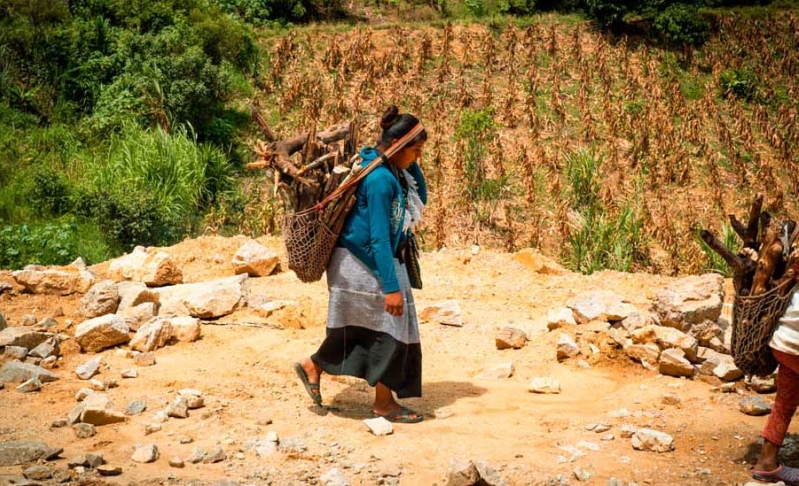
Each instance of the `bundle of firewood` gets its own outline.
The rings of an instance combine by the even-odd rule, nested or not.
[[[259,140],[255,142],[253,149],[258,157],[257,161],[247,164],[247,169],[256,169],[271,168],[274,172],[274,191],[276,195],[281,187],[288,196],[286,212],[301,211],[312,207],[324,199],[350,175],[353,162],[358,149],[358,133],[354,122],[338,124],[317,133],[315,124],[309,131],[291,138],[279,140],[260,114],[255,106],[251,106],[251,114],[266,141]],[[338,212],[346,214],[342,207]]]
[[[733,270],[733,284],[738,296],[758,296],[789,281],[799,280],[799,242],[797,237],[797,223],[790,219],[782,221],[775,219],[767,212],[762,210],[763,195],[756,198],[751,207],[747,224],[743,224],[733,214],[729,215],[730,222],[734,230],[743,241],[743,245],[739,252],[735,253],[724,245],[722,241],[709,231],[701,230],[700,235],[704,242],[727,262]]]

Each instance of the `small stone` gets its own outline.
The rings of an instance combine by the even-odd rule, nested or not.
[[[85,407],[84,403],[80,403],[73,407],[70,411],[68,415],[67,422],[68,425],[73,425],[80,422],[81,416]]]
[[[630,438],[637,432],[638,428],[635,426],[631,424],[623,424],[620,429],[620,436],[623,438]]]
[[[165,411],[162,411],[164,410],[156,412],[153,416],[153,420],[157,423],[163,423],[167,420],[167,416]]]
[[[300,455],[308,449],[305,443],[301,438],[295,437],[290,437],[282,440],[280,446],[280,450],[284,453],[291,457],[296,457]]]
[[[631,416],[631,414],[628,409],[624,408],[622,408],[609,412],[609,414],[608,415],[613,418],[623,418]]]
[[[591,365],[587,362],[584,360],[581,359],[577,361],[578,368],[579,367],[583,369],[591,369]]]
[[[81,402],[83,401],[89,396],[95,393],[94,390],[87,388],[82,388],[76,393],[75,398],[77,402]]]
[[[40,328],[44,328],[44,329],[56,327],[58,326],[58,322],[53,318],[49,317],[44,319],[44,320],[37,323],[37,327]]]
[[[382,417],[378,417],[370,419],[366,419],[363,421],[367,426],[372,433],[376,436],[382,436],[389,435],[393,433],[393,426],[389,421]]]
[[[193,410],[198,409],[204,407],[204,397],[193,396],[187,395],[189,396],[184,396],[189,410]]]
[[[593,443],[588,441],[581,441],[576,444],[579,448],[596,452],[598,452],[600,449],[599,445]]]
[[[0,382],[6,383],[10,382],[21,383],[29,380],[36,377],[40,382],[45,383],[59,380],[58,376],[45,369],[35,365],[27,363],[23,363],[15,361],[11,361],[5,363],[0,371]]]
[[[145,352],[138,355],[134,358],[134,363],[138,366],[144,367],[151,366],[155,365],[156,363],[155,353],[150,351],[151,352]]]
[[[348,483],[341,473],[338,469],[331,469],[321,476],[320,477],[320,481],[323,486],[348,486]]]
[[[278,443],[279,441],[279,437],[277,432],[275,431],[269,431],[266,436],[266,440],[270,442]]]
[[[168,417],[183,418],[187,418],[189,410],[188,405],[186,398],[182,396],[178,396],[166,409],[166,413]]]
[[[674,438],[668,434],[648,428],[641,428],[632,436],[632,445],[634,449],[639,450],[657,452],[668,452],[674,450]]]
[[[95,425],[106,425],[125,421],[126,419],[123,413],[115,409],[109,398],[106,394],[98,393],[87,396],[83,403],[84,409],[81,415],[81,421]]]
[[[683,350],[676,348],[670,348],[662,351],[660,356],[658,369],[661,374],[669,376],[680,377],[693,377],[696,373],[696,368],[685,358],[685,354]]]
[[[91,379],[89,382],[90,387],[95,391],[105,391],[108,387],[106,383],[100,380],[96,379]]]
[[[156,461],[159,456],[159,452],[157,446],[153,444],[146,444],[138,447],[131,458],[134,462],[141,463],[151,463]]]
[[[574,475],[577,480],[582,482],[583,481],[588,481],[591,477],[592,476],[590,472],[581,468],[576,468],[573,472]]]
[[[439,324],[459,327],[463,327],[462,313],[460,303],[454,300],[448,300],[423,308],[419,313],[419,320],[427,322],[438,322]]]
[[[53,369],[57,363],[58,359],[57,357],[53,355],[46,358],[41,361],[40,364],[41,367],[49,370]]]
[[[558,361],[562,361],[576,356],[580,354],[580,349],[571,337],[566,334],[561,334],[558,339],[556,356]]]
[[[514,372],[514,366],[512,362],[505,362],[507,363],[502,363],[483,369],[477,376],[478,379],[489,380],[503,379],[510,378]]]
[[[193,438],[186,436],[179,438],[179,443],[182,444],[189,444],[193,442],[194,441]]]
[[[756,376],[748,377],[745,383],[746,387],[758,393],[773,393],[776,389],[776,380],[774,375],[765,378]]]
[[[93,437],[96,433],[96,429],[94,425],[86,423],[79,423],[72,426],[74,432],[76,437],[80,439],[84,439]]]
[[[117,466],[104,465],[97,468],[96,469],[100,476],[117,476],[122,474],[122,467]]]
[[[680,396],[674,393],[668,393],[662,396],[662,403],[666,405],[679,405],[681,404],[681,400]]]
[[[48,358],[52,356],[57,356],[60,351],[59,346],[59,342],[57,338],[50,338],[37,346],[31,350],[28,354],[32,356],[44,359]]]
[[[42,481],[49,480],[53,475],[53,471],[49,467],[42,465],[35,465],[25,469],[23,472],[24,477],[30,480],[35,481]]]
[[[62,428],[68,426],[67,419],[62,418],[58,418],[60,419],[55,419],[51,424],[52,429],[53,428]]]
[[[86,456],[82,455],[81,456],[77,456],[72,458],[68,461],[68,468],[73,469],[77,467],[84,467],[88,465],[87,461]]]
[[[206,453],[203,449],[199,447],[195,447],[193,451],[191,456],[188,458],[188,462],[195,464],[202,462],[204,457]]]
[[[99,370],[102,362],[102,357],[98,356],[77,367],[75,370],[76,375],[83,380],[88,380],[92,378]]]
[[[546,316],[547,326],[550,331],[564,327],[571,326],[576,326],[577,324],[572,310],[566,307],[553,309],[548,309]]]
[[[538,377],[532,379],[527,390],[533,393],[544,394],[559,394],[561,391],[561,386],[558,380],[550,377]]]
[[[138,376],[138,372],[134,369],[126,369],[121,372],[122,379],[123,378],[137,378]]]
[[[760,416],[769,414],[772,408],[771,404],[759,396],[751,396],[743,399],[739,402],[740,410],[743,414],[754,416]]]
[[[600,437],[600,440],[605,441],[611,441],[615,440],[615,438],[614,434],[610,433],[606,434],[605,434]]]
[[[454,415],[454,411],[452,409],[448,408],[444,407],[446,408],[440,408],[433,411],[433,416],[437,419],[442,420],[440,419],[445,419],[453,416]]]
[[[85,455],[86,464],[90,469],[95,469],[105,464],[105,461],[102,454],[96,454],[90,453]]]
[[[8,361],[14,360],[21,361],[25,359],[28,353],[28,349],[26,347],[18,346],[6,346],[4,351],[3,358]]]
[[[162,425],[158,424],[147,424],[145,427],[145,435],[150,435],[150,434],[158,432],[162,430]]]
[[[452,458],[449,465],[446,486],[468,486],[477,484],[480,479],[480,475],[473,461],[460,459],[456,458]]]
[[[224,461],[227,457],[226,453],[218,445],[206,453],[202,459],[203,463],[208,464]]]
[[[496,348],[501,350],[506,349],[520,349],[526,345],[528,338],[525,332],[519,329],[511,327],[506,327],[497,332],[495,339]]]
[[[35,325],[37,323],[37,319],[35,315],[32,315],[28,314],[30,315],[25,315],[21,316],[20,321],[20,325],[23,326],[27,327]]]
[[[29,393],[38,391],[42,388],[42,384],[39,379],[34,377],[18,386],[17,385],[16,391],[23,393]]]
[[[601,433],[606,432],[611,429],[612,426],[609,424],[599,424],[592,430],[596,433]]]
[[[147,409],[145,400],[138,400],[134,401],[128,403],[126,407],[125,413],[128,415],[138,415],[142,413]]]
[[[185,466],[184,460],[181,458],[176,456],[169,459],[169,463],[170,467],[177,468],[184,468]]]

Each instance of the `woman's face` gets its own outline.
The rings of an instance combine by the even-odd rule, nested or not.
[[[426,141],[422,140],[412,145],[406,147],[392,156],[390,159],[393,164],[400,170],[405,170],[421,157],[423,146]]]

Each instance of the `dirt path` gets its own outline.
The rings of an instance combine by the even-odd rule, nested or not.
[[[536,273],[507,254],[450,250],[423,256],[426,289],[416,293],[418,304],[453,298],[462,303],[465,325],[461,328],[422,323],[425,397],[406,401],[406,405],[424,412],[427,420],[417,425],[396,425],[393,436],[373,437],[360,421],[370,416],[371,389],[360,380],[324,376],[325,413],[312,406],[291,369],[292,362],[313,352],[323,337],[327,297],[324,283],[301,284],[289,273],[252,280],[252,292],[278,299],[296,299],[300,306],[279,311],[266,319],[245,309],[203,328],[203,338],[195,343],[171,345],[157,351],[157,365],[138,368],[139,378],[122,380],[120,370],[134,367],[130,359],[113,350],[102,353],[107,364],[99,379],[116,378],[121,386],[108,392],[119,409],[132,400],[146,399],[148,410],[123,424],[99,427],[94,438],[78,440],[69,428],[50,429],[52,420],[66,415],[75,402],[74,394],[85,385],[71,370],[89,358],[68,347],[57,371],[62,378],[34,394],[19,394],[10,386],[0,392],[0,433],[3,441],[37,439],[64,448],[63,458],[99,451],[110,464],[122,466],[123,476],[108,479],[115,483],[161,482],[167,479],[214,481],[226,479],[246,484],[321,484],[319,476],[336,467],[352,485],[392,484],[413,485],[445,484],[447,466],[452,457],[489,460],[511,485],[552,484],[559,474],[575,485],[574,468],[586,470],[593,476],[583,484],[605,485],[609,477],[648,485],[728,485],[748,482],[748,456],[766,419],[738,413],[739,395],[714,392],[710,383],[665,377],[641,368],[598,341],[601,353],[585,358],[591,368],[579,367],[575,359],[559,364],[555,359],[556,333],[548,332],[543,317],[546,309],[562,304],[572,295],[599,288],[614,290],[642,307],[651,291],[670,280],[659,276],[607,272],[589,277],[574,275],[555,276]],[[187,282],[230,275],[229,260],[243,239],[203,238],[184,242],[169,250],[183,264]],[[57,306],[65,311],[59,322],[76,321],[77,297],[58,299],[27,295],[3,296],[0,307],[12,326],[24,313],[46,318]],[[183,387],[202,389],[207,404],[184,419],[169,419],[158,432],[145,436],[145,426]],[[634,451],[629,441],[619,435],[623,423],[656,428],[675,437],[676,451],[662,454]],[[261,459],[246,447],[248,440],[264,439],[268,431],[276,431],[283,442],[298,438],[307,450],[294,453],[280,451]],[[187,464],[184,469],[169,468],[169,457],[189,457],[196,446],[208,450],[217,444],[226,451],[228,459],[218,464]],[[531,341],[521,350],[496,350],[493,337],[496,329],[509,324],[526,331]],[[526,392],[530,378],[549,375],[561,381],[560,395],[538,395]],[[137,464],[129,460],[135,443],[156,443],[162,456],[153,464]],[[512,361],[516,372],[509,379],[481,380],[475,375],[486,366]],[[598,448],[571,462],[571,454],[557,446],[575,446],[585,440]],[[608,423],[615,440],[606,441],[585,427],[593,423]],[[22,467],[0,468],[0,480],[20,475]],[[665,405],[661,397],[668,392],[680,396],[680,405]],[[619,409],[628,409],[630,417],[611,417]],[[589,341],[594,333],[576,328]],[[183,437],[192,437],[191,444],[180,444]],[[66,468],[64,459],[53,464]]]

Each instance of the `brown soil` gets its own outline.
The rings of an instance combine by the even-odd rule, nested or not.
[[[51,429],[52,420],[66,416],[84,383],[72,371],[89,358],[67,341],[57,372],[62,378],[33,394],[18,394],[11,384],[0,392],[0,435],[3,440],[41,440],[64,449],[63,458],[96,451],[125,472],[113,482],[124,483],[227,479],[252,484],[320,484],[319,475],[337,467],[352,485],[389,484],[398,471],[401,485],[444,484],[450,458],[488,459],[512,485],[544,484],[560,475],[576,484],[573,471],[578,467],[593,473],[587,484],[605,485],[609,477],[648,485],[741,484],[749,479],[749,462],[765,418],[745,416],[738,411],[739,395],[712,391],[712,383],[659,376],[618,355],[589,327],[569,331],[584,343],[596,342],[602,352],[584,358],[592,368],[582,369],[575,360],[557,363],[554,350],[558,332],[547,332],[544,313],[578,293],[601,288],[616,291],[644,309],[649,295],[670,278],[652,275],[604,272],[590,276],[537,274],[531,258],[517,259],[508,254],[448,249],[422,256],[426,288],[415,295],[419,307],[438,300],[457,299],[462,305],[465,325],[460,329],[427,322],[421,325],[424,360],[424,397],[403,402],[427,416],[422,424],[396,425],[393,436],[373,437],[360,420],[370,417],[371,389],[360,380],[325,376],[322,386],[327,412],[314,408],[295,376],[290,364],[314,351],[324,335],[327,295],[325,283],[302,284],[289,272],[252,280],[252,291],[276,299],[291,299],[300,303],[265,318],[246,309],[204,326],[202,339],[195,343],[170,345],[157,351],[157,365],[138,369],[138,379],[121,379],[120,370],[135,367],[132,361],[111,349],[103,353],[107,366],[97,378],[116,378],[121,386],[108,392],[120,410],[131,400],[146,398],[148,410],[120,425],[98,427],[95,438],[77,440],[70,428]],[[206,237],[185,241],[167,250],[181,263],[187,282],[231,276],[230,258],[245,238]],[[17,292],[0,296],[0,308],[13,327],[25,313],[47,318],[61,307],[65,315],[57,318],[64,334],[74,333],[79,296],[56,298]],[[206,408],[193,411],[188,419],[169,419],[160,431],[145,437],[145,424],[184,387],[201,389],[206,397]],[[629,440],[620,438],[620,426],[624,422],[658,429],[675,436],[676,451],[662,454],[634,451]],[[273,429],[282,440],[299,436],[308,448],[296,456],[279,452],[263,459],[243,450],[248,439],[263,439]],[[188,457],[197,445],[207,450],[218,443],[229,456],[219,464],[187,464],[184,469],[169,468],[169,457]],[[523,349],[498,351],[494,344],[494,331],[509,324],[527,331],[531,341]],[[562,381],[562,394],[538,395],[526,391],[530,378],[549,375]],[[129,460],[135,443],[156,443],[162,456],[153,464],[137,464]],[[486,366],[512,360],[516,372],[510,379],[480,380],[475,375]],[[575,444],[586,440],[600,447],[573,462],[559,463],[559,456],[571,457],[557,446]],[[584,429],[590,423],[611,423],[615,441],[600,441],[601,435]],[[0,479],[21,475],[22,467],[0,468]],[[680,405],[664,405],[662,396],[674,392],[683,400]],[[633,414],[627,418],[611,418],[609,412],[625,407]],[[280,248],[278,239],[260,239],[273,248]],[[103,263],[91,269],[101,275],[108,269]],[[194,439],[192,444],[179,444],[185,435]],[[50,464],[66,469],[65,459]],[[0,280],[11,281],[7,272]]]

